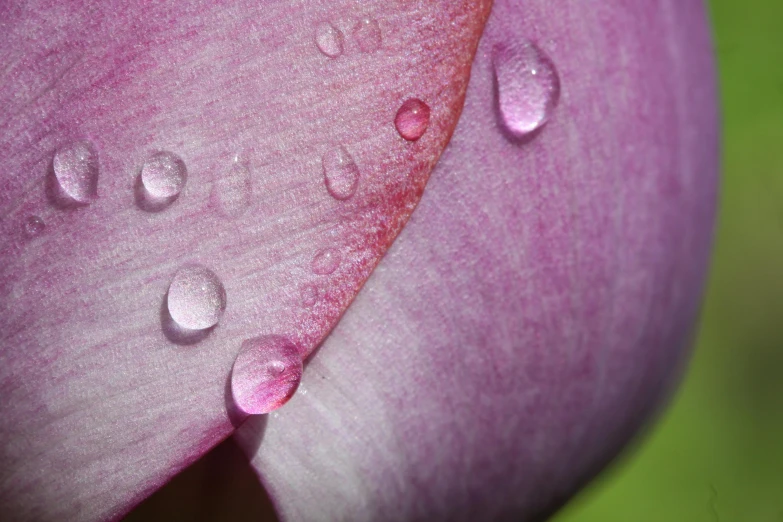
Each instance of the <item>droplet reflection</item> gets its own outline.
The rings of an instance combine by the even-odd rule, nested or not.
[[[182,267],[175,275],[169,286],[167,297],[168,312],[173,321],[180,327],[187,330],[202,330],[210,328],[217,324],[227,305],[226,293],[223,284],[215,273],[205,267],[197,265]]]
[[[430,120],[430,109],[428,105],[419,99],[413,98],[407,100],[402,104],[397,113],[395,119],[395,126],[400,135],[406,140],[411,141],[415,141],[421,138],[428,128]]]
[[[269,413],[285,404],[295,392],[301,380],[303,370],[302,359],[299,349],[285,337],[272,335],[248,340],[243,343],[232,369],[231,378],[232,397],[237,408],[244,413],[253,415]]]
[[[335,58],[339,56],[343,53],[344,43],[344,38],[342,32],[331,24],[327,22],[321,22],[316,28],[316,34],[315,38],[316,44],[321,53],[330,58]]]
[[[340,146],[330,150],[322,156],[322,164],[326,187],[330,195],[339,200],[346,200],[352,197],[356,191],[358,185],[360,173],[358,167],[349,152],[344,147]]]
[[[533,43],[525,41],[520,43],[496,45],[493,51],[493,65],[495,73],[497,93],[498,113],[502,126],[511,137],[518,139],[529,139],[549,121],[558,103],[560,95],[560,81],[556,68],[548,56]]]
[[[97,197],[99,169],[97,154],[91,143],[84,141],[79,141],[60,148],[55,154],[53,161],[53,172],[56,183],[54,198],[58,203],[63,204],[87,205]]]

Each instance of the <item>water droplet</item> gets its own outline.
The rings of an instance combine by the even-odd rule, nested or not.
[[[339,200],[346,200],[353,196],[357,188],[360,174],[359,169],[349,152],[341,146],[330,150],[323,155],[322,162],[325,181],[328,192],[335,198]]]
[[[366,18],[357,23],[353,30],[353,35],[356,40],[360,50],[365,53],[371,53],[376,51],[381,47],[382,41],[381,29],[377,20]]]
[[[318,299],[318,289],[313,285],[305,285],[301,290],[301,301],[303,306],[307,308],[314,306]]]
[[[28,238],[32,238],[37,236],[43,232],[46,226],[44,220],[38,216],[34,215],[26,219],[23,225],[23,229],[24,235]]]
[[[342,32],[331,24],[327,22],[321,22],[316,28],[316,33],[315,40],[318,48],[326,57],[335,58],[339,56],[343,53],[344,43],[344,38]]]
[[[245,341],[233,365],[231,377],[232,394],[235,405],[246,414],[266,414],[284,405],[295,392],[301,380],[303,368],[300,352],[296,346],[283,336],[264,336]]]
[[[53,162],[53,169],[58,188],[58,195],[79,204],[89,204],[97,195],[97,189],[99,169],[97,154],[90,143],[82,141],[71,144],[60,149],[56,152]]]
[[[560,91],[560,82],[557,71],[552,61],[544,52],[530,41],[511,45],[499,44],[493,50],[493,60],[497,89],[498,113],[504,127],[511,136],[518,139],[530,137],[547,123],[559,101]]]
[[[162,199],[174,198],[180,193],[186,182],[186,170],[184,162],[177,156],[170,152],[163,151],[154,154],[144,163],[141,173],[141,180],[144,188],[151,198]]]
[[[340,264],[341,260],[341,255],[339,251],[333,248],[327,248],[318,252],[312,260],[312,269],[315,274],[322,275],[328,275],[334,272]]]
[[[252,186],[251,173],[247,165],[239,161],[235,161],[228,172],[216,181],[214,187],[213,196],[220,213],[229,218],[235,218],[243,214],[249,205],[252,199]]]
[[[217,275],[207,268],[197,265],[191,265],[180,269],[176,274],[169,287],[167,297],[167,304],[169,313],[172,319],[178,326],[187,330],[202,330],[212,327],[217,324],[226,307],[226,293],[223,285]]]
[[[413,98],[405,101],[397,112],[395,119],[395,126],[400,135],[405,139],[409,141],[416,141],[425,133],[428,127],[430,119],[430,109],[428,105],[419,99]]]

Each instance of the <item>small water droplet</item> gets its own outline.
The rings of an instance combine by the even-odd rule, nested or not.
[[[84,141],[79,141],[66,146],[57,151],[53,160],[53,168],[58,190],[58,196],[82,205],[90,203],[97,195],[97,189],[99,170],[97,155],[91,144]]]
[[[37,236],[43,232],[46,226],[44,220],[38,216],[34,215],[28,217],[25,221],[23,225],[23,229],[24,235],[28,238],[32,238]]]
[[[213,197],[220,213],[225,216],[231,218],[236,218],[243,214],[249,206],[252,199],[252,182],[250,170],[247,165],[239,161],[235,161],[227,173],[219,178],[215,183],[213,191]]]
[[[246,414],[266,414],[284,405],[294,394],[301,380],[303,369],[301,354],[298,348],[284,336],[264,336],[245,341],[233,365],[231,377],[232,394],[235,405]]]
[[[359,169],[349,152],[341,146],[330,150],[323,155],[322,162],[325,181],[328,192],[335,198],[339,200],[347,200],[355,194],[358,184],[360,174]]]
[[[430,119],[430,109],[428,105],[419,99],[413,98],[405,101],[397,112],[395,119],[395,126],[400,135],[405,139],[409,141],[416,141],[425,133],[428,127]]]
[[[226,307],[226,293],[223,285],[217,275],[207,268],[197,265],[182,267],[175,275],[168,289],[167,300],[168,311],[172,319],[178,326],[187,330],[203,330],[212,327],[217,324]]]
[[[165,151],[154,154],[146,160],[142,168],[141,175],[141,180],[144,188],[150,197],[158,199],[166,199],[176,197],[181,191],[185,184],[187,175],[184,162],[176,155],[170,152]]]
[[[364,53],[371,53],[376,51],[381,47],[382,41],[382,36],[380,27],[378,21],[374,19],[366,18],[357,23],[353,30],[353,35],[360,49]]]
[[[318,289],[313,285],[305,285],[301,291],[301,301],[303,306],[307,308],[314,306],[318,299]]]
[[[330,23],[326,22],[321,22],[316,28],[316,33],[315,40],[318,48],[326,57],[335,58],[339,56],[343,53],[344,43],[344,38],[342,32]]]
[[[523,42],[510,45],[500,44],[493,49],[493,63],[496,80],[498,111],[503,126],[512,137],[522,139],[531,137],[548,122],[559,100],[560,92],[560,80],[556,69],[550,58],[532,42]]]
[[[341,255],[339,251],[333,248],[327,248],[318,252],[312,260],[312,269],[315,274],[322,275],[328,275],[334,272],[340,264],[341,260]]]

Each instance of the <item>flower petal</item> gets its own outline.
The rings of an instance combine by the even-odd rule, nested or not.
[[[299,394],[281,411],[244,425],[237,434],[285,520],[535,520],[559,506],[615,455],[661,403],[677,375],[699,307],[712,233],[717,183],[717,127],[715,83],[709,34],[701,2],[561,2],[497,0],[475,62],[462,119],[413,218],[344,317],[308,365]],[[493,48],[529,40],[536,43],[558,70],[562,95],[550,120],[532,141],[521,143],[499,127],[494,98]]]
[[[288,2],[275,0],[124,2],[0,2],[0,291],[0,519],[73,520],[115,518],[233,431],[229,374],[244,341],[263,336],[284,337],[305,356],[316,347],[338,319],[409,216],[459,117],[472,59],[490,4],[482,0]],[[403,138],[393,124],[398,110],[410,97],[425,100],[431,110],[424,134],[414,143]]]

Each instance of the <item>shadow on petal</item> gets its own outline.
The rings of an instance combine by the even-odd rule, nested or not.
[[[123,521],[128,522],[203,522],[234,521],[273,522],[278,520],[269,497],[245,458],[232,439],[227,439],[198,461],[173,478],[170,482],[139,505]]]

